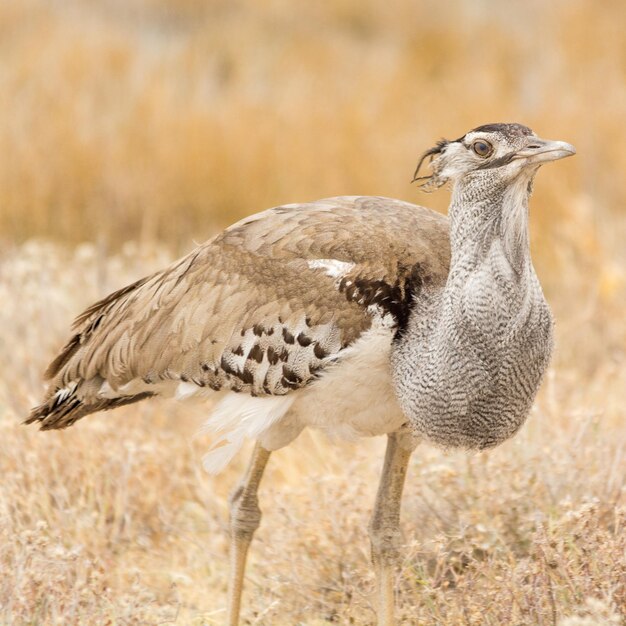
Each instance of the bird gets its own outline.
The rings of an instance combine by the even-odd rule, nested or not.
[[[44,373],[49,383],[44,401],[32,410],[25,423],[38,423],[43,430],[66,428],[84,416],[162,395],[182,400],[197,395],[216,398],[207,426],[217,436],[203,463],[211,473],[225,466],[249,438],[255,441],[251,460],[243,478],[230,497],[230,564],[227,606],[227,625],[238,626],[247,553],[261,518],[257,491],[271,453],[291,443],[307,427],[346,437],[387,436],[382,473],[369,526],[371,557],[376,576],[376,605],[378,626],[394,626],[394,572],[402,547],[399,525],[402,492],[411,455],[421,441],[445,449],[485,450],[511,438],[524,424],[553,352],[553,318],[532,263],[529,244],[529,201],[535,175],[542,164],[576,154],[570,143],[542,139],[518,122],[481,125],[454,140],[441,140],[421,155],[413,179],[426,192],[451,187],[448,216],[401,200],[367,196],[342,196],[304,203],[287,204],[257,213],[232,225],[167,268],[140,279],[90,306],[76,318],[70,339]]]

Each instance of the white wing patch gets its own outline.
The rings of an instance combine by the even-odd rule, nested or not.
[[[384,328],[388,329],[394,327],[396,323],[395,317],[387,312],[379,305],[374,304],[367,307],[367,312],[372,318],[372,328]]]
[[[333,278],[340,278],[346,275],[354,268],[355,264],[350,262],[346,262],[334,259],[318,259],[314,260],[308,261],[309,268],[314,269],[324,269],[327,275]]]
[[[286,414],[294,400],[294,394],[286,396],[262,397],[254,397],[243,394],[229,393],[215,408],[202,430],[221,434],[209,452],[203,457],[203,465],[207,472],[215,474],[222,470],[239,450],[243,444],[246,438],[257,438]]]

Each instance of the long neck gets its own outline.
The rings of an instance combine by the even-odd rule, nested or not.
[[[495,445],[515,433],[526,417],[550,356],[552,341],[551,315],[531,263],[527,230],[528,180],[499,190],[496,185],[480,185],[475,181],[455,188],[449,213],[451,220],[451,266],[445,287],[425,288],[415,301],[405,332],[396,335],[391,355],[392,371],[396,395],[405,414],[417,433],[438,444],[480,449]]]
[[[528,212],[529,180],[525,177],[513,184],[505,186],[491,185],[486,190],[471,184],[459,184],[455,186],[449,211],[451,223],[451,273],[462,266],[467,270],[473,265],[482,264],[487,256],[501,251],[515,276],[520,278],[527,277],[532,268],[530,256],[528,228]]]

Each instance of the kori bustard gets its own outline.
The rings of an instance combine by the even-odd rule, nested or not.
[[[169,267],[117,291],[87,309],[75,322],[73,336],[47,370],[50,385],[46,400],[32,411],[26,422],[39,422],[42,429],[65,428],[91,412],[110,409],[157,395],[171,395],[183,399],[197,393],[221,395],[208,424],[220,437],[204,461],[209,471],[217,471],[229,461],[247,437],[257,439],[250,466],[231,499],[231,571],[229,583],[228,625],[237,625],[247,550],[261,517],[256,493],[270,453],[290,443],[307,426],[349,436],[388,435],[387,451],[369,530],[377,584],[378,623],[387,626],[394,623],[393,565],[398,555],[400,500],[410,455],[420,439],[441,446],[478,450],[493,447],[516,433],[526,418],[551,355],[552,319],[529,255],[528,202],[535,173],[543,163],[575,154],[574,148],[565,142],[543,140],[520,124],[490,124],[476,128],[454,141],[441,140],[421,157],[414,179],[429,190],[451,182],[452,196],[448,218],[420,206],[381,197],[341,197],[274,208],[241,220]],[[430,158],[430,175],[418,177],[420,167]]]

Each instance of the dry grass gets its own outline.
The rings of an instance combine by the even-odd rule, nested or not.
[[[558,320],[556,360],[528,425],[518,437],[491,453],[468,457],[419,447],[412,464],[403,515],[407,554],[397,583],[404,624],[600,626],[626,623],[626,500],[625,496],[626,310],[625,130],[626,96],[626,5],[588,0],[514,3],[374,1],[294,4],[285,0],[14,1],[0,4],[0,435],[0,624],[222,624],[227,564],[225,496],[243,467],[244,455],[216,480],[202,473],[199,461],[209,442],[194,435],[207,412],[206,406],[145,403],[88,419],[66,432],[42,434],[17,424],[41,394],[41,373],[78,310],[99,296],[165,264],[173,256],[237,217],[277,203],[348,193],[374,193],[421,201],[406,184],[418,153],[443,133],[453,137],[482,122],[515,119],[532,125],[542,134],[574,142],[580,155],[540,173],[533,203],[533,257]],[[307,432],[294,445],[273,455],[260,499],[265,516],[252,551],[244,607],[246,623],[260,625],[372,624],[374,619],[366,526],[382,459],[382,440],[334,444]],[[443,208],[448,198],[444,192],[427,198],[429,205]]]
[[[453,138],[482,122],[520,120],[543,134],[569,140],[579,147],[580,156],[564,165],[552,185],[539,184],[536,202],[538,242],[549,245],[555,220],[571,218],[572,198],[590,195],[601,219],[626,203],[626,190],[615,173],[626,169],[623,116],[626,103],[626,39],[623,35],[626,5],[611,1],[599,12],[595,0],[501,3],[377,0],[295,3],[285,0],[67,0],[16,0],[0,3],[0,233],[23,240],[33,235],[77,241],[100,238],[107,242],[154,236],[183,246],[252,211],[283,202],[349,193],[378,194],[415,199],[408,182],[419,154],[443,134]],[[443,209],[445,198],[432,200]]]
[[[93,417],[64,432],[42,433],[17,423],[41,392],[40,373],[53,347],[62,343],[70,316],[101,293],[165,263],[166,253],[126,245],[118,255],[103,258],[93,246],[83,245],[72,253],[53,245],[33,242],[5,253],[0,263],[3,341],[0,356],[5,366],[0,388],[0,624],[222,624],[227,568],[226,495],[241,471],[245,454],[219,478],[210,478],[200,470],[200,458],[209,441],[195,436],[207,407],[151,402]],[[624,457],[623,404],[626,374],[622,365],[606,361],[582,384],[579,370],[560,366],[551,372],[529,424],[515,440],[490,453],[476,456],[448,455],[426,447],[418,449],[411,467],[404,511],[406,555],[398,582],[400,609],[406,624],[619,624],[619,615],[626,615]],[[249,624],[373,623],[372,578],[369,566],[366,526],[381,463],[383,441],[365,441],[358,445],[334,444],[315,434],[304,434],[295,445],[274,455],[261,496],[265,517],[252,553],[245,605]],[[580,612],[582,621],[559,621]],[[601,610],[604,617],[588,617]]]

